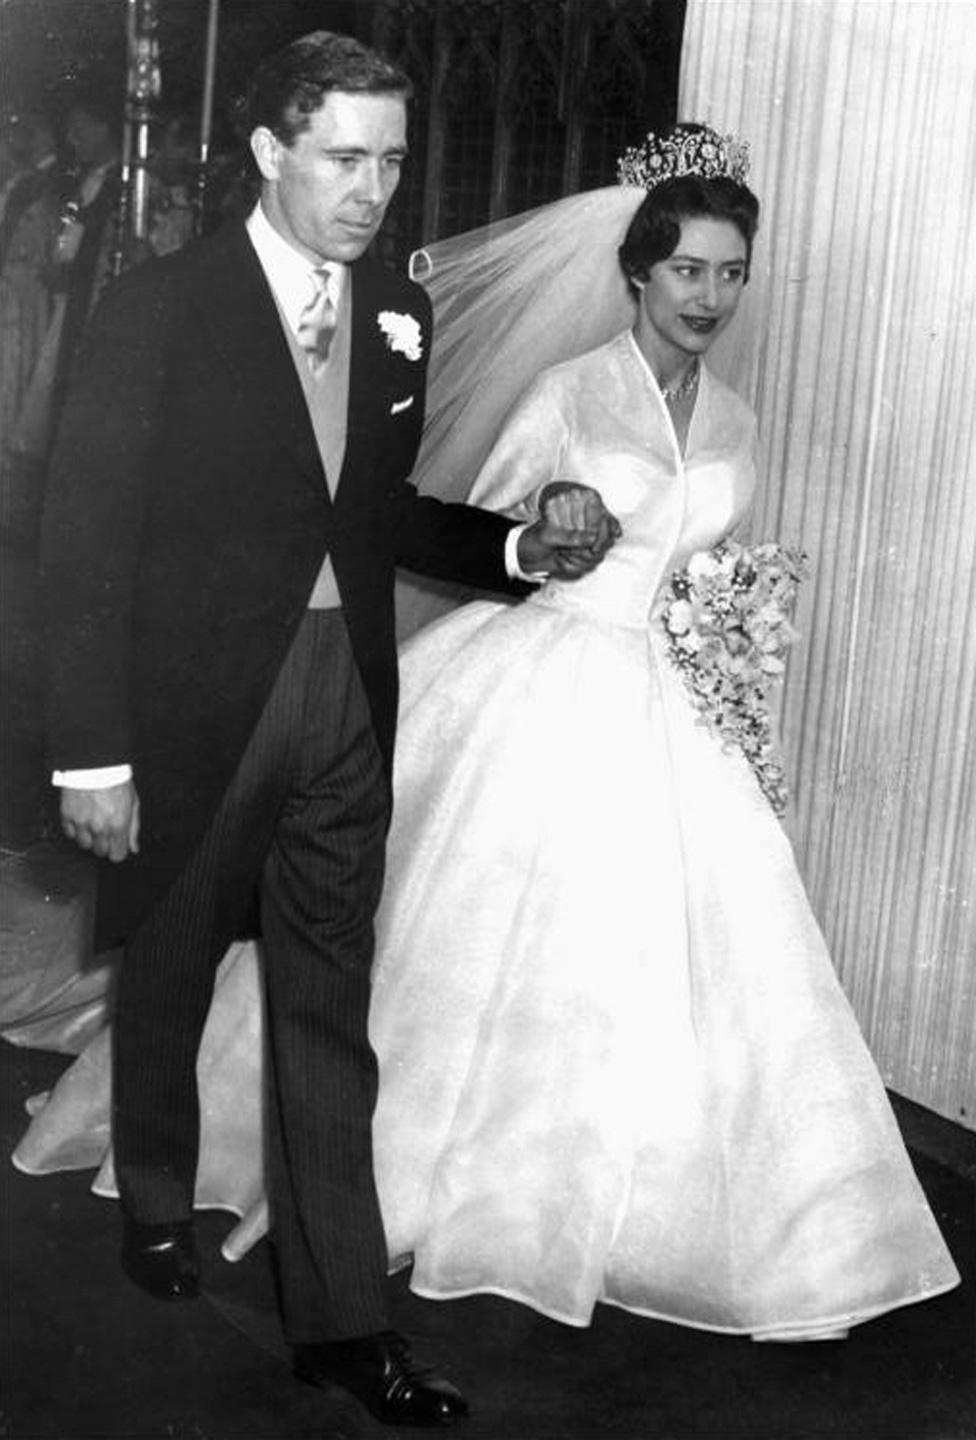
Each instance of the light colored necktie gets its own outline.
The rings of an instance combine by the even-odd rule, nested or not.
[[[319,266],[312,273],[312,279],[315,285],[315,293],[302,312],[299,321],[297,336],[298,342],[306,353],[312,373],[316,375],[325,363],[336,325],[336,309],[330,293],[331,272],[329,266]]]

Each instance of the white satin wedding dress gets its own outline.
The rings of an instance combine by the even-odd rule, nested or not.
[[[765,1338],[814,1338],[950,1289],[959,1278],[910,1165],[879,1077],[837,979],[800,881],[789,842],[741,755],[726,752],[696,720],[682,681],[666,657],[655,601],[672,570],[741,521],[754,488],[754,419],[743,403],[703,368],[684,457],[652,377],[629,333],[542,376],[515,412],[483,469],[472,499],[499,509],[531,511],[531,494],[555,476],[596,485],[624,530],[602,567],[578,583],[548,583],[520,605],[478,600],[429,627],[404,647],[394,817],[378,936],[371,1028],[382,1077],[374,1129],[377,1179],[393,1265],[413,1257],[412,1288],[436,1299],[490,1290],[570,1324],[587,1325],[599,1300],[686,1325]],[[259,1001],[254,947],[238,947],[225,959],[200,1062],[204,1118],[198,1203],[227,1205],[245,1216],[227,1248],[237,1254],[263,1230],[259,1087]],[[68,1070],[17,1151],[17,1164],[34,1171],[103,1160],[107,1137],[107,1045]],[[96,1184],[111,1191],[110,1159]]]

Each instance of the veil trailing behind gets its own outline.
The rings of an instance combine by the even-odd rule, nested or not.
[[[612,338],[632,323],[637,307],[615,254],[646,191],[617,184],[566,198],[427,246],[411,256],[410,274],[426,288],[433,304],[435,323],[424,436],[414,476],[420,491],[446,500],[464,500],[512,405],[545,367],[574,358]],[[398,581],[398,626],[401,640],[466,596],[449,587],[404,577]]]

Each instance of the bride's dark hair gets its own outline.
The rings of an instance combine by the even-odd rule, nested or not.
[[[746,244],[746,281],[748,277],[754,236],[758,227],[759,200],[746,185],[725,176],[707,177],[688,174],[659,182],[646,196],[633,216],[618,252],[619,263],[629,282],[645,281],[652,266],[673,253],[679,241],[683,220],[706,217],[730,222],[738,229]]]

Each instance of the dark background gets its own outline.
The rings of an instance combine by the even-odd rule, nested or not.
[[[398,259],[416,245],[558,197],[615,181],[616,157],[648,130],[665,127],[674,117],[685,0],[220,0],[213,147],[223,154],[241,142],[234,129],[234,103],[260,55],[317,27],[344,31],[380,48],[405,67],[418,88],[411,116],[411,162],[387,224],[387,258]],[[62,112],[77,85],[118,93],[121,115],[126,89],[126,0],[0,0],[0,53],[3,59],[1,106],[6,115],[37,102]],[[153,121],[173,113],[200,116],[208,0],[155,0],[162,88]]]

